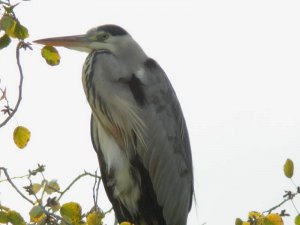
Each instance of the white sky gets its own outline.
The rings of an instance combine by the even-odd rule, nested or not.
[[[246,217],[249,210],[266,210],[280,202],[283,191],[293,188],[291,182],[283,176],[282,166],[287,157],[292,158],[295,162],[295,182],[300,185],[300,105],[299,101],[300,91],[300,1],[259,0],[197,1],[174,0],[170,1],[120,1],[114,0],[106,1],[32,0],[17,7],[16,12],[23,24],[29,28],[31,40],[46,37],[76,34],[80,34],[92,27],[109,23],[113,23],[123,26],[137,41],[149,56],[157,60],[169,76],[180,100],[188,125],[193,153],[197,207],[192,209],[188,225],[209,224],[233,224],[236,217]],[[90,141],[89,128],[90,110],[86,101],[81,83],[81,70],[86,54],[60,48],[61,64],[55,68],[47,65],[40,56],[40,46],[36,46],[33,51],[22,52],[22,63],[25,75],[23,100],[16,116],[9,124],[0,130],[0,165],[7,167],[12,175],[22,175],[30,168],[34,168],[38,162],[47,165],[46,177],[58,179],[61,186],[67,185],[73,178],[84,170],[93,171],[99,166]],[[14,58],[14,49],[10,47],[0,52],[1,72],[1,87],[6,86],[12,106],[18,82],[18,74]],[[62,201],[72,200],[80,202],[86,212],[92,207],[92,191],[93,180],[85,178]],[[1,182],[0,187],[0,203],[28,213],[30,207],[8,187]],[[12,137],[13,128],[19,124],[27,126],[31,131],[33,137],[25,150],[20,150],[13,144]],[[108,207],[103,193],[99,201],[101,206]],[[296,215],[295,210],[287,204],[290,214]],[[292,224],[293,218],[286,220],[286,224]],[[300,207],[299,197],[295,204]]]

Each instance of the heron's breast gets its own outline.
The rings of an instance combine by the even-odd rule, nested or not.
[[[107,132],[98,121],[98,131],[99,138],[102,154],[106,163],[108,173],[110,174],[108,184],[114,187],[114,197],[122,202],[133,215],[136,214],[138,207],[138,201],[140,197],[140,190],[138,182],[135,177],[133,177],[129,160],[126,155],[126,151],[122,150],[117,143],[113,136],[107,133]]]

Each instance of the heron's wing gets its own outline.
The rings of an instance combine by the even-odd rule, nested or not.
[[[144,72],[140,77],[141,88],[131,87],[134,96],[139,95],[137,99],[143,114],[143,119],[146,125],[147,141],[147,148],[145,149],[142,144],[136,148],[143,164],[148,171],[156,194],[158,203],[163,207],[163,214],[166,220],[167,224],[178,225],[186,224],[185,218],[186,218],[191,206],[193,191],[193,182],[192,161],[188,133],[182,111],[175,93],[165,73],[154,60],[148,59],[144,64],[145,68]],[[142,95],[144,99],[140,99]]]

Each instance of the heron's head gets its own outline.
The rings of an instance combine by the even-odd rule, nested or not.
[[[104,25],[89,30],[86,34],[80,35],[47,38],[34,41],[36,43],[53,46],[60,46],[75,50],[81,51],[89,53],[95,50],[107,50],[115,54],[116,54],[126,47],[135,47],[140,48],[137,44],[128,33],[125,29],[116,25]]]

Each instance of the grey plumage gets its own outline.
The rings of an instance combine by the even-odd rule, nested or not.
[[[175,93],[166,75],[159,65],[152,59],[148,57],[140,47],[124,29],[114,25],[106,25],[90,30],[86,35],[58,38],[43,39],[36,42],[40,43],[65,46],[73,49],[85,51],[89,53],[83,68],[82,80],[85,93],[92,111],[91,128],[92,141],[100,163],[100,167],[107,194],[112,203],[119,222],[126,221],[132,222],[136,225],[185,225],[192,204],[193,188],[193,182],[192,159],[188,134],[183,114]]]

